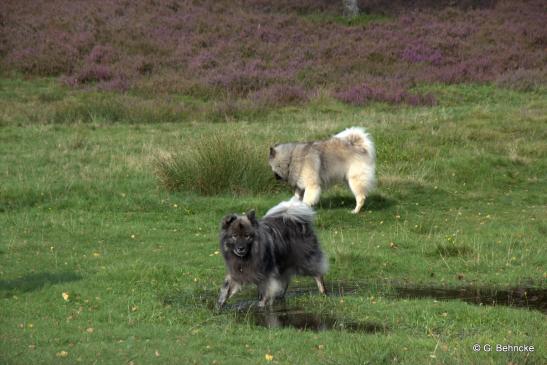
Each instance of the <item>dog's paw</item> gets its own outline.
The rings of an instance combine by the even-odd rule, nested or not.
[[[218,301],[215,303],[214,310],[217,311],[222,311],[223,307],[224,309],[225,301]]]

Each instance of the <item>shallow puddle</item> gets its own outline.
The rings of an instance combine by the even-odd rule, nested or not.
[[[456,288],[405,286],[394,283],[390,284],[354,281],[350,282],[332,281],[326,283],[330,296],[345,296],[384,297],[392,300],[401,299],[414,299],[429,298],[440,301],[457,300],[477,305],[499,306],[498,305],[537,310],[547,315],[547,290],[543,288],[535,288],[525,287],[498,289],[468,286]],[[314,331],[341,330],[351,332],[373,333],[386,332],[385,325],[376,323],[360,322],[347,318],[315,313],[312,308],[305,310],[301,308],[290,307],[283,301],[278,301],[272,308],[266,309],[257,308],[256,292],[250,288],[242,293],[239,293],[228,302],[223,311],[227,313],[234,313],[238,321],[252,322],[256,325],[269,328],[281,328],[290,327],[302,330]],[[217,290],[203,289],[205,290],[174,294],[163,299],[164,304],[168,305],[191,306],[205,306],[213,310],[218,294]],[[315,296],[319,295],[316,287],[311,285],[302,286],[298,281],[292,285],[286,295],[286,299],[307,295]]]
[[[374,333],[387,331],[387,326],[371,322],[358,322],[342,318],[314,313],[302,309],[292,308],[285,308],[281,309],[269,309],[245,311],[238,311],[236,317],[239,321],[249,321],[258,326],[270,328],[295,328],[300,330],[320,332],[318,331],[336,330],[352,332]]]
[[[460,300],[472,304],[494,306],[498,305],[537,310],[547,314],[547,289],[541,288],[522,287],[499,289],[485,287],[469,286],[456,288],[407,286],[394,284],[388,285],[381,285],[355,281],[356,282],[331,282],[326,284],[331,296],[348,296],[363,295],[370,296],[372,291],[374,296],[385,297],[392,299],[414,299],[429,298],[437,300]],[[311,286],[307,287],[294,287],[289,289],[287,297],[318,293],[317,289]]]
[[[460,300],[468,303],[480,305],[499,305],[532,309],[547,313],[547,290],[536,288],[514,288],[499,290],[489,288],[467,287],[451,289],[443,288],[413,287],[395,287],[393,293],[385,296],[396,298],[430,298],[440,300]]]

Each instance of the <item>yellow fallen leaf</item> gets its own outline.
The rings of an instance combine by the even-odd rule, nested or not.
[[[61,357],[64,358],[68,356],[68,352],[63,350],[64,351],[57,352],[56,355],[57,357]]]
[[[267,354],[266,353],[265,358],[267,361],[272,361],[273,359],[273,355],[269,354]]]
[[[64,293],[63,291],[62,296],[65,301],[69,301],[69,293],[65,292]]]

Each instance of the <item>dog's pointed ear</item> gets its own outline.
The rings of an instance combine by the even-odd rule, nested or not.
[[[275,148],[274,147],[270,147],[269,158],[271,159],[275,158],[276,152]]]
[[[226,229],[231,225],[233,221],[237,219],[237,215],[233,214],[229,214],[222,219],[221,225],[222,229]]]
[[[253,225],[257,225],[258,223],[258,222],[256,218],[256,214],[254,209],[247,211],[246,215],[249,220]]]

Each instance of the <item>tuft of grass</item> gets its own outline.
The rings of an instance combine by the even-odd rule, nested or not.
[[[238,195],[272,192],[277,188],[271,172],[267,164],[267,149],[260,147],[240,136],[233,133],[215,133],[210,135],[202,135],[195,139],[184,150],[171,153],[159,153],[154,160],[155,170],[162,186],[171,191],[190,191],[205,195],[214,195],[227,192]]]
[[[303,17],[313,23],[326,24],[336,24],[353,27],[365,26],[372,23],[382,23],[390,21],[392,18],[386,15],[380,14],[370,14],[362,13],[357,16],[353,17],[347,17],[342,15],[334,14],[326,12],[317,12],[313,13],[307,14],[303,16]]]

